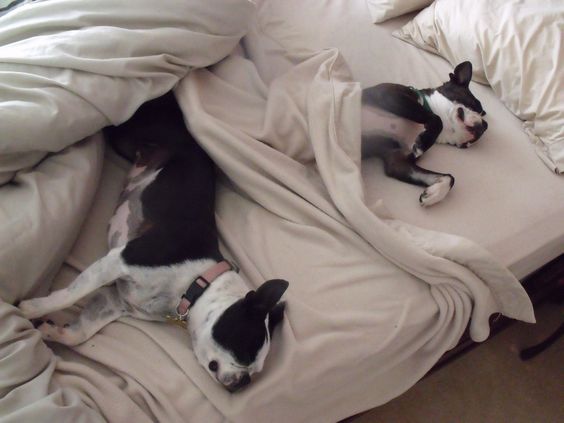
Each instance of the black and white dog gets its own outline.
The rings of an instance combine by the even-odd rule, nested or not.
[[[453,175],[433,172],[419,167],[416,163],[417,159],[435,143],[450,144],[462,148],[467,148],[479,139],[487,128],[487,122],[482,118],[486,114],[481,104],[468,89],[472,74],[472,66],[470,62],[463,62],[454,69],[449,81],[436,88],[419,90],[398,84],[385,83],[364,89],[362,93],[362,157],[377,156],[383,160],[385,173],[389,176],[408,183],[426,187],[419,200],[422,206],[430,206],[442,200],[448,193],[454,184]]]
[[[235,266],[225,260],[219,250],[214,208],[215,196],[215,169],[211,160],[187,130],[182,115],[173,94],[169,93],[142,106],[130,120],[121,126],[107,129],[107,135],[124,155],[137,157],[116,212],[110,223],[109,238],[110,250],[108,254],[90,266],[65,289],[55,291],[47,297],[22,301],[18,306],[27,318],[34,319],[68,307],[90,294],[94,293],[76,320],[68,325],[57,326],[51,321],[36,321],[44,339],[70,345],[83,343],[106,325],[122,316],[126,316],[155,321],[186,320],[196,358],[211,376],[231,392],[249,384],[252,374],[261,371],[270,346],[272,332],[283,317],[285,302],[279,302],[289,283],[281,279],[268,280],[255,291],[250,291]]]

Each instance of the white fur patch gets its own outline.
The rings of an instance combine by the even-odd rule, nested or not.
[[[452,177],[444,176],[439,178],[437,182],[425,189],[420,198],[420,202],[421,206],[426,207],[433,205],[439,202],[447,195],[450,190],[452,186]]]
[[[139,167],[135,165],[130,172],[128,176],[128,182],[126,188],[127,191],[132,191],[135,189],[140,188],[143,190],[152,182],[153,182],[162,169],[162,168],[155,170],[150,170],[143,166]],[[143,173],[144,175],[140,177]]]
[[[431,95],[426,97],[430,108],[437,115],[442,119],[443,128],[435,143],[455,145],[459,147],[463,145],[472,145],[467,143],[474,140],[474,135],[467,130],[466,126],[473,126],[482,121],[481,115],[461,104],[453,102],[436,90]],[[460,106],[464,111],[464,123],[457,117],[457,111]]]
[[[363,135],[376,135],[390,137],[402,143],[410,150],[417,136],[424,130],[424,126],[418,123],[401,117],[374,106],[363,104],[361,111],[361,129]]]
[[[119,206],[110,220],[108,234],[108,244],[112,246],[121,246],[126,244],[129,239],[129,227],[127,222],[131,212],[128,199],[119,205]],[[117,237],[117,240],[112,238]]]
[[[116,210],[109,223],[108,236],[108,243],[111,248],[119,246],[123,246],[131,239],[138,228],[131,224],[130,220],[130,216],[135,209],[139,210],[137,218],[133,220],[138,225],[143,221],[140,194],[146,187],[154,181],[162,169],[152,170],[143,167],[133,166],[128,176],[128,182],[122,194],[125,198]]]

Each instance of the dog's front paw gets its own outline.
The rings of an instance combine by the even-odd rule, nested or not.
[[[70,346],[76,345],[84,341],[84,337],[81,337],[82,333],[72,328],[68,323],[60,327],[51,320],[44,321],[41,319],[37,319],[33,321],[35,327],[41,334],[42,339],[46,341],[50,341],[59,343]]]
[[[38,299],[31,299],[29,300],[25,300],[19,303],[18,307],[26,318],[31,320],[42,316],[42,312],[40,308],[38,303]]]
[[[46,340],[57,340],[61,333],[62,329],[56,326],[52,320],[47,320],[45,321],[41,319],[35,319],[33,322],[34,327],[40,332],[43,339]]]
[[[438,181],[426,188],[419,198],[420,206],[427,207],[433,205],[441,201],[448,193],[451,189],[454,184],[454,178],[450,175],[446,175],[439,178]]]

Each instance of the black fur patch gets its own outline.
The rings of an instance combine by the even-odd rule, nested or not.
[[[232,353],[239,363],[246,366],[252,364],[255,360],[259,351],[267,339],[267,333],[265,325],[265,317],[255,313],[245,304],[245,300],[241,299],[226,309],[222,315],[215,324],[212,330],[212,335],[216,342],[224,348]]]
[[[131,156],[134,149],[155,147],[170,152],[169,157],[164,161],[160,172],[153,182],[146,187],[141,196],[143,214],[150,228],[139,237],[128,242],[122,254],[124,261],[130,265],[153,266],[163,266],[175,264],[188,260],[211,258],[219,261],[223,259],[219,251],[215,218],[215,170],[213,162],[188,131],[182,114],[172,92],[144,104],[129,121],[115,128],[108,128],[105,132],[111,143],[130,147],[121,149],[124,156]]]
[[[222,347],[232,352],[236,359],[243,365],[249,365],[255,361],[258,352],[277,324],[282,320],[285,307],[285,302],[278,302],[289,285],[287,281],[280,279],[273,279],[265,282],[255,291],[249,291],[244,298],[238,301],[225,310],[212,329],[212,336]],[[268,333],[265,326],[265,318],[269,316]]]

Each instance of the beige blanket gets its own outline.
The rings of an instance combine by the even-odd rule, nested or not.
[[[12,207],[21,210],[31,207],[30,229],[22,228],[22,234],[31,233],[37,242],[23,250],[18,242],[2,242],[2,251],[9,252],[17,265],[10,268],[12,279],[2,278],[0,346],[0,421],[163,421],[333,421],[383,403],[405,391],[426,373],[446,350],[454,346],[470,320],[471,335],[478,341],[488,337],[488,315],[498,312],[527,321],[534,321],[531,305],[520,284],[483,249],[461,238],[416,228],[388,217],[382,204],[365,205],[359,158],[359,85],[352,82],[345,63],[336,50],[326,50],[307,58],[265,88],[252,63],[235,54],[209,70],[195,70],[182,79],[175,91],[191,129],[224,174],[218,186],[217,218],[223,250],[236,260],[253,286],[268,277],[283,277],[289,280],[287,319],[275,338],[264,372],[245,390],[232,396],[212,381],[192,356],[188,336],[177,327],[125,318],[110,325],[89,341],[73,349],[43,343],[38,334],[10,303],[40,283],[36,272],[20,280],[17,276],[27,271],[24,262],[58,244],[41,242],[32,225],[50,211],[21,198]],[[61,166],[61,175],[51,171],[44,176],[48,182],[64,181],[65,193],[93,183],[99,171],[99,161],[89,169],[77,159],[99,157],[99,143],[94,138],[42,163],[61,157],[70,169]],[[92,94],[105,87],[108,79],[89,78]],[[68,118],[97,128],[93,121],[70,110]],[[29,198],[48,196],[40,185]],[[7,255],[0,256],[0,269],[6,269],[10,262]],[[47,124],[39,119],[32,129],[46,131]],[[0,223],[2,231],[10,224],[7,213]],[[57,226],[64,240],[71,237],[63,226]],[[81,149],[93,149],[83,156],[72,152]],[[107,116],[110,121],[119,121],[118,113]],[[18,185],[1,187],[17,192]],[[42,174],[39,166],[33,172]]]

